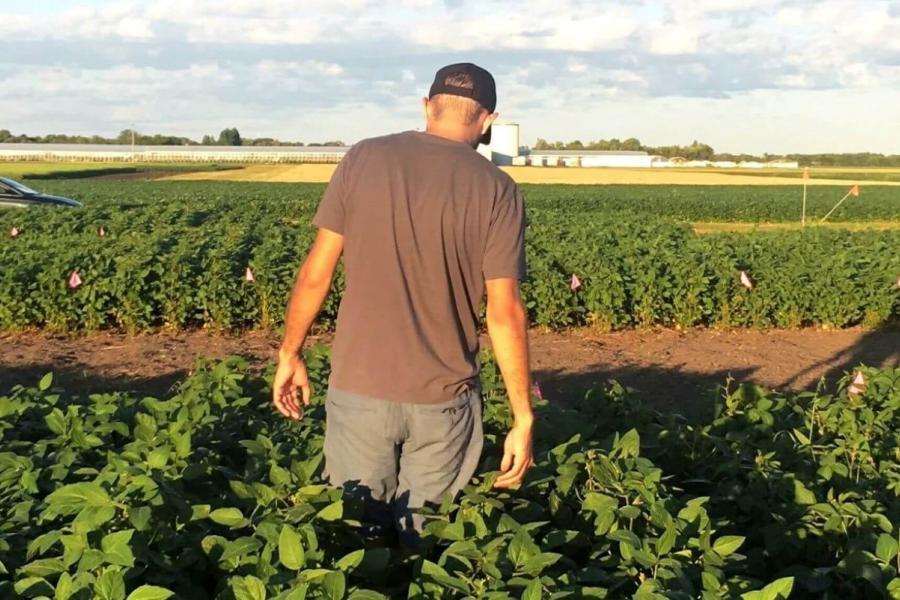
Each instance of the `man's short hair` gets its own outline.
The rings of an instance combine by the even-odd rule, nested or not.
[[[455,113],[464,125],[474,125],[484,108],[480,103],[470,98],[448,94],[436,94],[430,99],[433,109],[433,117],[440,120],[446,112]],[[445,85],[469,89],[474,89],[474,83],[470,75],[466,73],[455,73],[447,76],[444,81]]]

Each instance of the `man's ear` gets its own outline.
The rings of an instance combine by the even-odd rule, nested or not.
[[[495,113],[488,114],[484,121],[482,125],[481,132],[483,136],[491,126],[497,119],[501,115],[497,112],[493,112]]]

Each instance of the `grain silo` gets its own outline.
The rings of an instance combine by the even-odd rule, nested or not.
[[[514,123],[495,123],[492,127],[492,137],[490,147],[492,155],[492,161],[498,165],[512,165],[512,158],[519,156],[519,125]]]

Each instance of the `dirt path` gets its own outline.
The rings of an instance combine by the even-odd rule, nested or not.
[[[598,184],[694,185],[803,185],[803,180],[799,176],[799,171],[787,172],[791,177],[763,176],[713,168],[703,169],[653,168],[609,168],[523,167],[501,167],[519,183]],[[328,182],[337,164],[250,164],[239,170],[195,172],[174,175],[171,179],[178,180],[255,181],[264,182]],[[865,179],[865,171],[859,171],[860,180],[828,179],[826,173],[815,173],[807,185],[829,185],[848,186],[852,184],[898,186],[900,182],[878,180],[870,181]]]
[[[546,397],[552,400],[583,390],[593,384],[613,378],[636,390],[638,397],[661,409],[697,415],[711,404],[710,392],[730,376],[739,381],[753,381],[774,389],[796,389],[813,387],[822,376],[834,382],[844,370],[861,363],[900,367],[900,332],[851,330],[835,331],[720,331],[696,329],[684,333],[670,330],[628,331],[600,334],[584,331],[561,334],[532,331],[531,338],[534,371]],[[0,394],[17,384],[34,385],[42,374],[53,370],[57,382],[73,391],[131,390],[146,395],[162,395],[176,382],[186,376],[196,356],[219,357],[235,354],[246,356],[255,368],[261,368],[273,357],[279,341],[275,334],[254,332],[232,337],[198,331],[136,335],[105,333],[68,337],[55,337],[39,333],[0,336]]]

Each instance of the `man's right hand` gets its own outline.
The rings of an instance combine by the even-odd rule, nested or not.
[[[533,427],[532,420],[526,421],[517,421],[510,430],[504,442],[504,453],[500,468],[503,474],[498,477],[494,484],[494,488],[511,488],[520,484],[527,471],[533,464]]]
[[[273,382],[273,402],[277,410],[286,417],[296,420],[301,419],[303,414],[300,402],[305,406],[309,406],[311,395],[311,389],[305,364],[296,353],[284,354],[279,355],[279,361]],[[301,389],[301,395],[298,400],[297,388]]]

